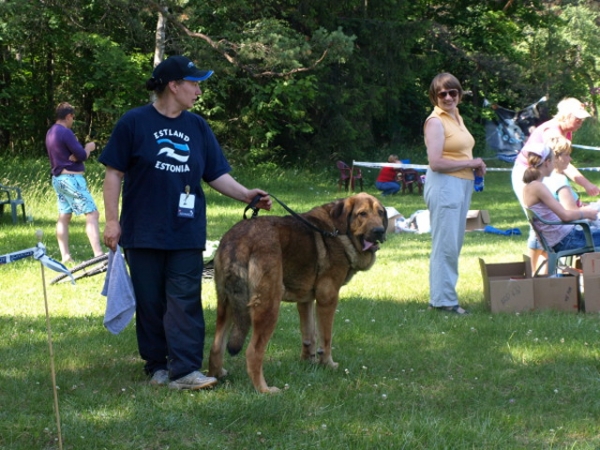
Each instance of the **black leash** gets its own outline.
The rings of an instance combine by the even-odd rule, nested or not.
[[[338,237],[339,232],[336,228],[333,232],[329,231],[322,230],[317,227],[309,221],[294,211],[272,194],[267,194],[272,198],[278,202],[283,208],[295,218],[302,222],[309,227],[314,230],[326,237]],[[260,200],[262,196],[258,193],[253,199],[246,207],[244,210],[243,218],[248,219],[246,216],[247,211],[251,209],[253,212],[251,218],[257,217],[259,210],[256,206]]]

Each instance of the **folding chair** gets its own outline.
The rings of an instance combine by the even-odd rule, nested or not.
[[[360,190],[363,191],[363,180],[362,173],[361,169],[357,168],[352,168],[344,162],[340,160],[335,163],[339,171],[338,188],[339,191],[343,183],[345,187],[345,191],[348,191],[348,187],[350,183],[352,191],[354,189],[357,179],[360,185]]]
[[[0,198],[0,217],[4,212],[4,205],[10,205],[11,209],[12,218],[13,224],[16,224],[18,221],[17,209],[20,204],[22,211],[23,219],[26,223],[26,217],[24,201],[22,197],[20,188],[16,187],[12,187],[0,185],[0,195],[5,198]]]
[[[423,194],[423,183],[419,173],[414,169],[400,169],[399,171],[403,194],[408,190],[412,194],[416,184],[419,194]]]
[[[583,254],[597,251],[595,247],[589,222],[585,220],[578,220],[569,222],[555,221],[550,221],[543,219],[530,209],[526,207],[525,211],[529,222],[535,232],[542,247],[547,254],[546,262],[548,275],[555,275],[559,266],[559,260],[566,259],[564,266],[572,267],[573,263],[573,257]],[[535,221],[550,225],[580,225],[585,235],[586,243],[584,247],[556,252],[547,242]],[[543,266],[543,264],[536,270],[536,276]]]

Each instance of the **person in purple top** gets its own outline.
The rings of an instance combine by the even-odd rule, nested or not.
[[[57,196],[59,215],[56,227],[56,234],[63,264],[73,262],[69,247],[69,227],[73,214],[78,215],[84,214],[86,218],[86,232],[95,257],[104,253],[100,242],[99,225],[99,213],[93,198],[88,189],[84,173],[85,169],[84,162],[96,147],[95,142],[89,142],[83,147],[71,129],[75,118],[74,108],[69,103],[63,102],[56,107],[56,123],[48,130],[45,142],[51,166],[52,184]]]

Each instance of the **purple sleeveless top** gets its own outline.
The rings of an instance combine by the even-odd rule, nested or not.
[[[571,232],[575,225],[549,225],[534,219],[537,228],[542,234],[548,244],[553,247],[561,241]],[[550,221],[562,221],[559,217],[543,203],[540,202],[528,207],[533,211],[542,219]]]

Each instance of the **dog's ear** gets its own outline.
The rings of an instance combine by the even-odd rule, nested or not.
[[[349,222],[354,205],[354,201],[353,197],[349,197],[344,199],[340,199],[335,202],[331,210],[330,214],[336,227],[341,234],[346,234],[348,230],[349,226]]]

